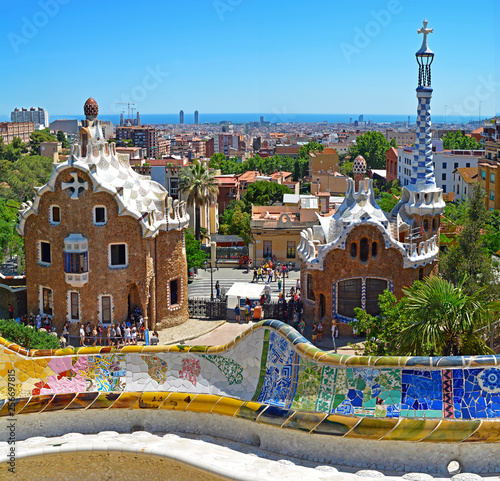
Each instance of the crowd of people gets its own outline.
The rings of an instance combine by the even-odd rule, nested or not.
[[[31,327],[36,330],[44,329],[49,332],[55,331],[55,329],[52,325],[52,318],[48,315],[42,316],[40,313],[35,316],[32,312],[29,316],[25,315],[21,316],[20,321],[21,325]]]
[[[278,282],[279,288],[281,290],[282,279],[289,277],[289,266],[285,263],[282,264],[274,258],[270,258],[265,261],[258,267],[254,267],[253,274],[252,283],[257,283],[261,280],[268,283],[273,282]]]

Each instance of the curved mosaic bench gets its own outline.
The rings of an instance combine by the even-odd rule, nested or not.
[[[500,439],[500,373],[498,356],[428,357],[373,357],[340,355],[318,349],[291,327],[279,321],[267,320],[256,324],[228,344],[221,346],[128,346],[120,349],[104,347],[30,351],[0,338],[0,417],[66,410],[125,409],[170,410],[217,414],[269,425],[283,429],[355,439],[449,443],[494,443]]]

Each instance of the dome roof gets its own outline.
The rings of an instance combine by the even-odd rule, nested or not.
[[[353,172],[359,174],[365,174],[367,169],[367,165],[365,159],[360,155],[358,155],[355,159],[353,163]]]
[[[97,103],[92,97],[88,98],[84,105],[84,114],[87,115],[92,115],[97,116],[98,114],[99,108]]]

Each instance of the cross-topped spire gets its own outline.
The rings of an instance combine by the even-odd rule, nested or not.
[[[427,35],[431,33],[433,33],[433,28],[427,28],[428,22],[425,18],[423,22],[423,27],[417,30],[418,35],[419,34],[423,33],[423,40],[422,45],[418,52],[417,51],[416,55],[426,55],[433,54],[431,50],[428,48],[427,39]]]

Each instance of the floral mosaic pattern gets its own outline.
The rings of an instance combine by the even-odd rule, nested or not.
[[[168,366],[166,362],[156,356],[145,356],[141,356],[148,367],[148,373],[150,377],[159,383],[163,383],[167,380],[167,376]]]
[[[500,389],[498,385],[498,378],[499,370],[495,368],[479,369],[454,370],[453,383],[453,392],[454,410],[455,418],[471,419],[478,418],[495,418],[500,417]]]
[[[300,357],[299,373],[296,392],[291,407],[295,409],[299,409],[313,411],[315,407],[321,382],[322,368],[318,364]]]
[[[201,371],[200,364],[198,360],[194,359],[182,359],[182,368],[179,372],[179,378],[188,380],[190,382],[196,387],[197,379]]]
[[[222,356],[206,355],[201,355],[201,357],[214,364],[215,364],[226,377],[230,385],[233,384],[241,384],[243,380],[242,372],[243,368],[235,361],[231,359],[226,358]]]

